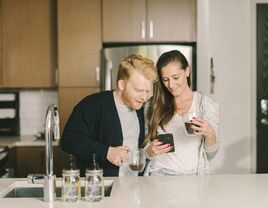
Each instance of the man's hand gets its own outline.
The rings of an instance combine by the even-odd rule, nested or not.
[[[107,159],[112,163],[117,166],[121,166],[123,162],[124,162],[128,159],[128,155],[127,153],[129,149],[127,146],[120,146],[116,147],[109,147],[107,155]]]

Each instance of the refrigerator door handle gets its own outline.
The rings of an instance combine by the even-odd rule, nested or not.
[[[111,90],[112,88],[112,61],[108,60],[106,63],[105,76],[105,90]]]

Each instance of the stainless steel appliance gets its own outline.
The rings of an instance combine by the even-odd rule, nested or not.
[[[157,60],[162,53],[172,50],[178,50],[184,54],[190,65],[192,70],[191,76],[192,86],[191,86],[193,90],[196,90],[196,49],[195,44],[171,45],[167,44],[163,45],[155,45],[144,45],[122,46],[116,46],[104,47],[102,52],[103,56],[102,59],[103,59],[101,68],[101,77],[102,83],[101,81],[102,90],[108,90],[116,88],[116,81],[118,69],[120,63],[123,59],[129,55],[134,54],[138,54],[151,59],[156,63]]]

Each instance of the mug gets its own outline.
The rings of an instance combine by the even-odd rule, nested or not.
[[[128,151],[128,165],[130,170],[133,171],[138,172],[138,173],[143,171],[145,166],[146,160],[145,153],[144,155],[144,150],[141,148],[137,149],[132,149]]]
[[[193,118],[194,117],[202,117],[202,113],[198,111],[191,111],[184,113],[182,116],[185,128],[185,131],[187,135],[194,135],[194,129],[190,126],[194,124],[191,124],[190,122]]]

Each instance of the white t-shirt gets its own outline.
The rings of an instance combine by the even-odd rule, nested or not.
[[[158,134],[170,133],[173,134],[175,150],[176,151],[156,156],[151,159],[151,172],[156,171],[160,169],[170,169],[175,173],[191,175],[192,174],[196,174],[197,170],[198,161],[199,153],[199,149],[201,142],[201,136],[191,136],[187,135],[185,131],[186,131],[182,117],[176,113],[175,113],[173,117],[169,123],[165,126],[165,131],[160,127],[158,127]],[[195,92],[191,108],[190,107],[189,111],[199,111],[199,107],[198,105],[196,93]]]

